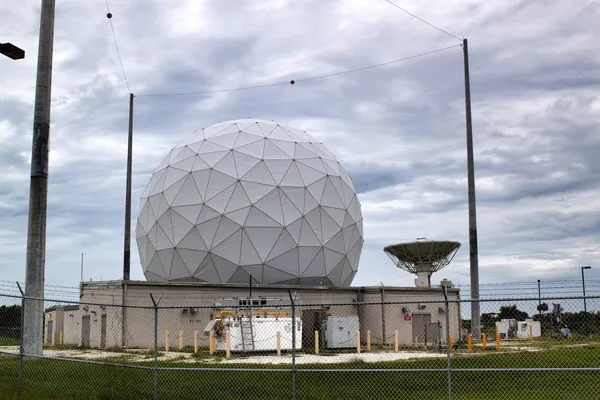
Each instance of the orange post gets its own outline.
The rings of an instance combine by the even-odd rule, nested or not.
[[[230,349],[230,331],[226,331],[226,357],[228,360],[231,356]]]
[[[394,351],[397,352],[398,352],[398,330],[395,330],[394,335]]]
[[[62,329],[59,333],[59,344],[62,345],[63,343],[63,333]]]
[[[277,355],[278,357],[281,356],[281,338],[280,331],[277,331],[276,335],[277,343]]]
[[[531,325],[529,325],[529,337],[532,341],[533,339],[533,326]]]
[[[449,336],[449,341],[448,343],[451,350],[453,346],[453,340],[452,336]]]
[[[166,331],[165,334],[165,351],[169,351],[169,331]]]
[[[484,334],[482,334],[482,345],[484,350],[486,349],[487,343],[487,336],[484,332]]]
[[[195,331],[194,334],[194,353],[197,353],[198,351],[198,331]]]
[[[500,334],[498,334],[500,333],[496,334],[496,346],[497,350],[500,350],[501,348],[501,343]]]
[[[180,331],[179,336],[179,350],[182,351],[183,349],[183,341],[184,335],[183,331]]]
[[[215,349],[216,347],[214,331],[211,330],[209,336],[209,351],[210,355],[213,355],[216,349]]]
[[[315,331],[315,354],[319,354],[319,332],[317,331]]]
[[[371,331],[369,330],[367,330],[367,351],[371,351]]]
[[[471,352],[472,350],[472,334],[468,334],[467,347],[468,345],[468,352]]]
[[[360,331],[357,331],[356,334],[356,343],[357,353],[360,353],[361,349],[360,338]]]

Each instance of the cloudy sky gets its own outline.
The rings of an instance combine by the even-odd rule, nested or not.
[[[459,240],[463,245],[452,264],[432,278],[436,283],[444,277],[463,284],[469,283],[467,193],[462,49],[458,46],[432,55],[361,72],[263,89],[185,96],[150,97],[143,94],[209,91],[297,80],[398,59],[461,44],[456,40],[422,23],[381,0],[286,1],[109,0],[113,23],[130,89],[136,95],[135,114],[133,214],[136,218],[141,194],[154,169],[170,149],[197,130],[219,121],[248,117],[267,119],[307,131],[326,145],[348,170],[360,195],[365,225],[365,246],[354,285],[413,285],[413,276],[396,269],[382,251],[384,245],[421,238]],[[600,54],[598,50],[600,4],[591,0],[553,1],[401,0],[397,3],[459,37],[469,38],[478,213],[480,275],[482,283],[544,279],[577,278],[580,265],[594,265],[588,276],[600,278],[600,205]],[[55,28],[46,274],[48,284],[77,286],[81,253],[85,252],[85,280],[121,278],[128,104],[128,91],[119,65],[104,1],[58,0]],[[40,0],[1,3],[0,41],[14,43],[27,51],[25,61],[0,60],[0,280],[24,280],[30,156]],[[132,234],[132,278],[144,279]]]

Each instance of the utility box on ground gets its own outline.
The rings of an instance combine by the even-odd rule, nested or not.
[[[326,330],[327,348],[349,348],[356,347],[356,332],[360,329],[359,316],[328,316],[327,321]]]

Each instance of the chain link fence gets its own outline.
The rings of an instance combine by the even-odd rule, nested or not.
[[[330,303],[305,304],[291,296],[287,299],[231,299],[195,307],[162,305],[160,295],[149,296],[148,306],[139,306],[26,298],[13,294],[0,294],[0,395],[28,398],[107,399],[368,399],[376,398],[429,399],[599,399],[600,388],[600,296],[481,299],[481,337],[471,337],[470,300]],[[22,345],[22,305],[28,301],[44,303],[43,355],[25,354]]]

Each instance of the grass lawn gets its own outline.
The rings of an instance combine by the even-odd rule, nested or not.
[[[308,372],[315,368],[360,368],[364,369],[383,368],[433,369],[446,367],[446,360],[442,358],[379,363],[358,362],[339,364],[301,365],[297,375],[297,399],[445,399],[447,391],[447,374],[443,372]],[[153,399],[154,371],[121,367],[85,364],[78,362],[47,360],[24,360],[24,399]],[[462,372],[454,370],[453,375],[453,399],[491,399],[598,400],[600,391],[600,372]],[[291,372],[269,372],[263,370],[271,366],[245,365],[254,368],[252,372],[224,371],[158,371],[159,399],[291,399]],[[564,348],[532,352],[454,356],[453,363],[454,368],[596,367],[600,367],[600,348],[586,347],[582,348]],[[18,357],[0,356],[0,399],[16,399],[18,376]],[[201,366],[240,368],[245,366],[215,363]],[[189,367],[194,364],[161,363],[161,367]]]

